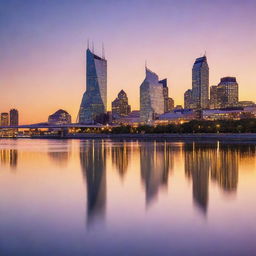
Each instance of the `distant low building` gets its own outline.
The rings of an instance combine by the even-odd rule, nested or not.
[[[169,97],[167,103],[167,112],[170,112],[174,110],[174,102],[173,98]]]
[[[9,114],[4,112],[5,113],[1,113],[1,126],[8,126],[9,124]]]
[[[217,109],[218,107],[218,94],[217,92],[218,86],[214,85],[210,87],[210,109]]]
[[[174,109],[175,110],[183,110],[183,109],[182,105],[176,105]]]
[[[66,124],[70,124],[71,122],[71,115],[66,111],[61,109],[57,111],[53,114],[49,116],[48,121],[49,124],[61,125]]]
[[[124,116],[118,119],[113,120],[112,122],[115,124],[127,125],[136,126],[140,123],[140,111],[136,110],[135,110],[131,112],[126,116]]]
[[[212,120],[210,121],[217,120],[238,120],[246,118],[255,118],[256,116],[256,107],[246,107],[244,108],[224,109],[207,110],[203,110],[202,113],[202,118],[206,120]]]
[[[158,120],[155,121],[155,124],[162,124],[162,125],[170,123],[178,123],[187,122],[196,118],[196,111],[189,109],[181,109],[179,110],[175,110],[171,112],[160,115]]]
[[[251,101],[239,101],[238,103],[238,107],[248,107],[255,106],[255,102]]]

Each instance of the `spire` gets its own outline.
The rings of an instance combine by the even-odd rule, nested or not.
[[[87,49],[91,48],[90,47],[89,43],[89,39],[87,39]]]

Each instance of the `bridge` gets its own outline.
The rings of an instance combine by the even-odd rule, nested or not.
[[[110,125],[112,126],[107,125],[95,124],[97,125],[81,124],[75,123],[62,125],[45,123],[42,123],[38,124],[23,125],[13,126],[14,125],[6,126],[0,126],[0,129],[59,129],[79,128],[104,128],[117,127],[120,125]]]

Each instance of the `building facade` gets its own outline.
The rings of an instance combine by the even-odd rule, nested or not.
[[[204,57],[197,58],[193,66],[192,71],[192,90],[193,108],[196,109],[207,109],[209,106],[209,67],[208,65],[206,56],[202,56]]]
[[[187,109],[193,109],[193,105],[192,94],[192,90],[191,89],[187,90],[184,94],[184,108]]]
[[[210,87],[210,109],[214,109],[218,108],[218,86],[214,85]]]
[[[236,107],[238,104],[238,84],[235,77],[223,77],[225,78],[221,78],[221,80],[219,84],[218,85],[217,89],[218,107],[221,108],[232,107]]]
[[[121,90],[118,95],[116,99],[112,102],[112,114],[113,118],[118,118],[123,116],[127,116],[131,111],[131,107],[128,103],[128,98],[126,93],[122,90]]]
[[[17,109],[11,109],[9,115],[10,113],[10,125],[13,126],[18,126],[19,124],[19,114]]]
[[[140,118],[142,122],[147,123],[151,122],[152,121],[156,118],[156,116],[164,113],[164,102],[163,85],[160,83],[157,75],[148,69],[146,67],[146,76],[140,87]]]
[[[66,111],[61,109],[57,111],[53,114],[48,117],[48,123],[51,124],[57,125],[70,124],[71,122],[71,115]]]
[[[5,113],[1,113],[1,126],[8,126],[9,124],[9,114],[4,112]]]
[[[94,123],[99,120],[106,114],[107,108],[107,60],[96,55],[89,49],[87,49],[86,54],[86,91],[83,96],[78,116],[78,122],[82,124],[88,123]]]

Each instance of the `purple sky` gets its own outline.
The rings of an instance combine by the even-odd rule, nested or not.
[[[101,47],[103,40],[105,45],[105,54],[108,61],[108,106],[122,88],[127,92],[133,109],[137,109],[139,105],[139,87],[145,76],[144,66],[146,59],[149,68],[158,74],[161,79],[167,77],[170,89],[170,96],[174,98],[176,104],[183,104],[183,94],[186,89],[191,88],[191,69],[195,58],[201,56],[206,50],[210,71],[210,85],[217,84],[222,76],[236,76],[240,87],[240,100],[256,100],[255,88],[256,84],[255,70],[256,66],[256,1],[241,1],[235,0],[209,1],[205,0],[191,1],[180,0],[172,1],[159,0],[151,1],[118,0],[114,1],[38,0],[0,0],[0,87],[1,91],[0,106],[0,112],[7,111],[14,106],[20,110],[22,123],[45,121],[50,114],[59,108],[66,109],[72,116],[75,121],[83,93],[85,89],[85,51],[88,38],[94,41],[95,52],[101,54]]]

